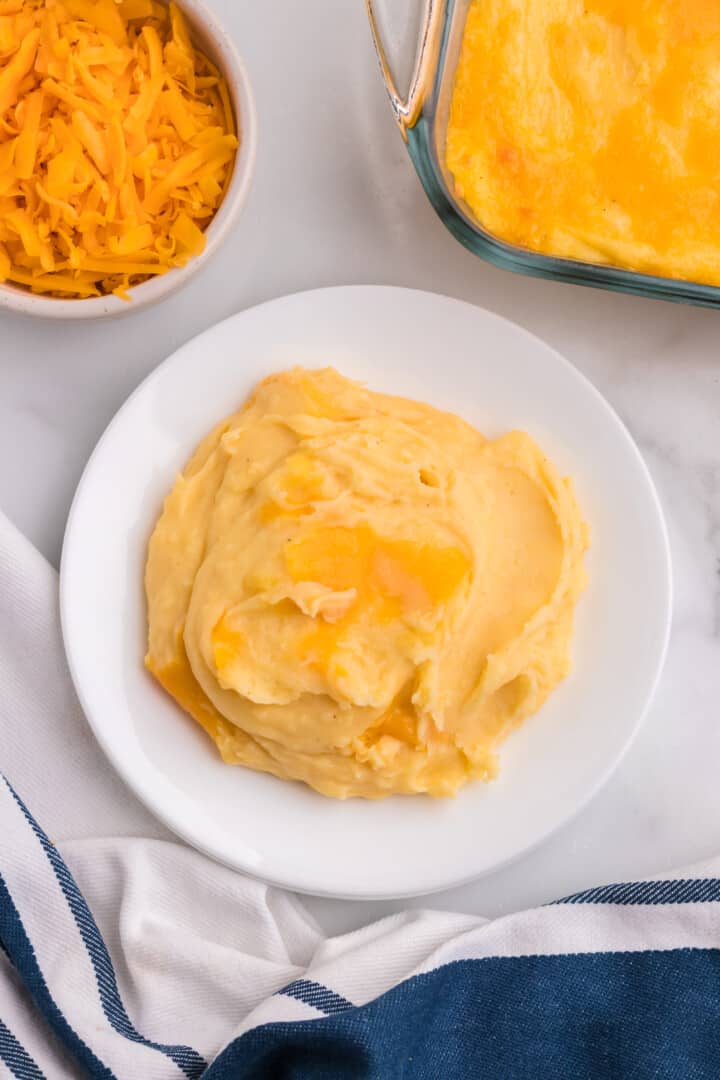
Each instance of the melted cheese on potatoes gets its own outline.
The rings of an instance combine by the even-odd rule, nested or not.
[[[502,240],[546,254],[616,265],[665,276],[720,285],[720,3],[708,0],[473,0],[469,9],[455,81],[446,142],[446,161],[457,191],[483,227]]]
[[[585,581],[582,561],[587,534],[572,492],[528,435],[516,432],[490,442],[463,420],[423,404],[373,393],[332,371],[295,370],[265,379],[242,409],[218,426],[200,446],[168,497],[150,542],[146,576],[149,622],[148,668],[165,688],[211,734],[225,760],[302,781],[326,795],[378,797],[393,793],[453,794],[467,780],[495,775],[497,746],[510,730],[538,708],[566,673],[574,605]]]

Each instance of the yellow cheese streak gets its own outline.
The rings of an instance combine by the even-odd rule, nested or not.
[[[454,88],[446,142],[446,161],[460,196],[487,230],[502,240],[547,254],[615,265],[663,276],[720,285],[720,2],[716,0],[473,0],[468,12]]]
[[[246,406],[215,429],[201,445],[170,492],[150,542],[146,576],[149,624],[148,669],[215,741],[225,761],[302,781],[328,796],[377,798],[394,793],[452,794],[469,780],[495,776],[497,747],[511,730],[539,708],[568,670],[574,606],[585,581],[583,561],[588,536],[569,481],[562,479],[529,436],[516,431],[490,442],[463,420],[423,404],[371,392],[333,372],[296,369],[261,382]]]
[[[184,263],[204,249],[204,232],[222,200],[238,145],[233,112],[224,80],[208,58],[193,45],[185,20],[176,5],[137,0],[0,0],[0,280],[27,287],[33,292],[77,299],[112,293],[125,297],[130,287]]]

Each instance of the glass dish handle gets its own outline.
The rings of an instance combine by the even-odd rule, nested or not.
[[[423,0],[424,8],[419,45],[415,65],[406,99],[398,90],[388,60],[375,12],[376,0],[366,0],[366,6],[377,56],[395,118],[404,138],[407,139],[407,130],[413,127],[419,117],[428,91],[432,84],[436,60],[447,0]]]

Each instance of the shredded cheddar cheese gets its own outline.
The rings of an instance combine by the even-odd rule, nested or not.
[[[210,60],[194,46],[178,6],[150,0],[0,0],[0,279],[46,295],[81,298],[113,293],[127,298],[129,288],[186,262],[205,248],[204,232],[223,199],[238,145],[233,112],[225,82]]]

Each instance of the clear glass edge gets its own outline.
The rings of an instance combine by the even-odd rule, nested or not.
[[[648,275],[633,270],[540,254],[503,242],[482,229],[467,216],[449,189],[436,153],[437,142],[435,129],[438,102],[448,51],[452,21],[461,6],[456,0],[447,0],[445,19],[431,91],[424,102],[416,123],[407,130],[407,149],[423,188],[438,216],[452,235],[470,251],[497,267],[524,275],[682,303],[714,308],[720,307],[720,287],[691,281]]]

